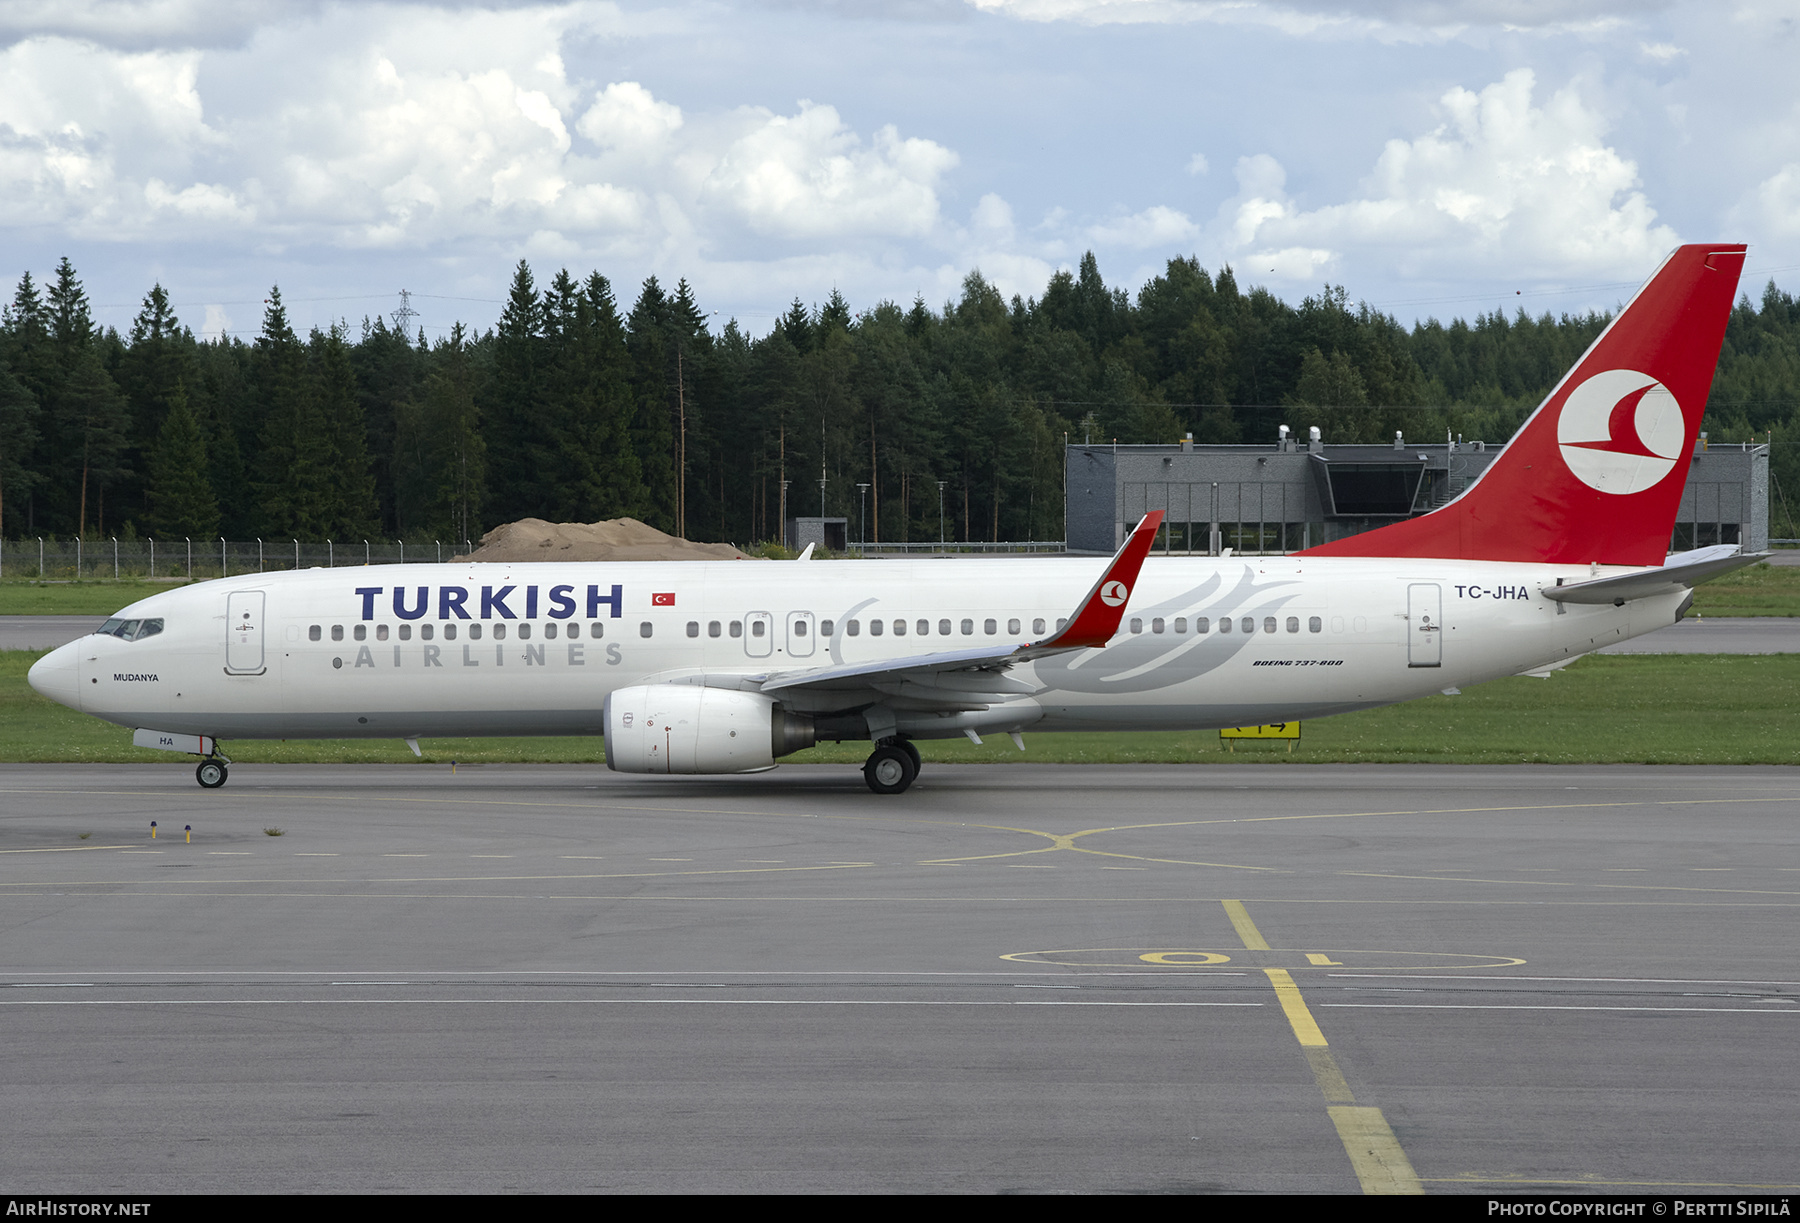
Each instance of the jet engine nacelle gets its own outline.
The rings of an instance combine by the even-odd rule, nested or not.
[[[774,699],[760,694],[682,684],[639,685],[616,690],[607,697],[603,710],[606,763],[611,770],[629,773],[713,774],[754,772],[774,767],[774,758],[813,744],[811,719],[781,710]]]

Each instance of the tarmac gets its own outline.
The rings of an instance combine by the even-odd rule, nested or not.
[[[932,765],[905,796],[873,797],[853,767],[799,766],[739,779],[635,778],[564,766],[235,766],[225,789],[202,792],[179,762],[166,766],[0,766],[0,999],[7,1031],[0,1141],[9,1193],[346,1192],[1072,1192],[1783,1193],[1800,1190],[1793,1084],[1800,1079],[1800,771],[1780,768]]]

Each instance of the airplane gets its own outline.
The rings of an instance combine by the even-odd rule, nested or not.
[[[1283,556],[1150,557],[1163,513],[1146,513],[1112,558],[899,559],[844,562],[462,563],[322,569],[236,576],[162,592],[126,606],[97,631],[39,659],[28,680],[45,697],[134,730],[134,744],[196,755],[199,785],[216,789],[229,775],[224,739],[403,738],[417,755],[424,736],[602,735],[608,768],[630,774],[748,774],[819,741],[870,741],[863,777],[876,794],[904,793],[921,770],[916,741],[1004,733],[1023,751],[1025,731],[1133,732],[1233,727],[1308,719],[1399,702],[1511,675],[1545,675],[1587,652],[1675,623],[1692,603],[1694,585],[1760,559],[1727,545],[1665,555],[1746,250],[1742,245],[1690,245],[1675,249],[1467,490],[1434,512]]]

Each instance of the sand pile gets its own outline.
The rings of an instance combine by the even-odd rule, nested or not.
[[[470,555],[454,559],[480,562],[625,561],[721,560],[749,558],[730,545],[696,543],[673,537],[630,517],[591,523],[553,523],[533,518],[502,525],[484,534],[481,545]]]

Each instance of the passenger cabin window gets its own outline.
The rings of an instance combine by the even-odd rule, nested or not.
[[[1277,632],[1277,618],[1272,617],[1265,617],[1263,623],[1263,631],[1270,634]]]
[[[367,637],[367,625],[359,624],[353,627],[352,634],[355,641],[364,641]]]
[[[503,623],[498,623],[493,626],[492,634],[495,640],[503,640],[507,635],[507,626]]]
[[[1206,617],[1197,617],[1194,623],[1194,627],[1196,634],[1204,635],[1210,631],[1210,620]]]
[[[604,627],[602,622],[591,622],[589,636],[594,639],[599,639],[603,637],[604,633]]]
[[[848,636],[854,637],[859,635],[861,626],[859,620],[851,619],[845,623],[845,631]]]
[[[798,619],[793,622],[792,628],[794,635],[798,638],[805,638],[808,634],[808,625],[806,619]]]
[[[531,640],[533,627],[531,623],[524,623],[518,626],[518,636],[520,640]]]
[[[871,620],[869,627],[871,636],[879,637],[883,635],[884,627],[884,622],[880,620]]]
[[[310,625],[308,631],[308,640],[315,642],[322,640],[322,628],[318,625]]]
[[[820,634],[828,638],[832,636],[834,631],[834,621],[830,620],[824,620],[820,622]]]
[[[1219,632],[1224,633],[1229,633],[1233,631],[1233,621],[1228,617],[1222,617],[1219,622]]]
[[[743,626],[741,621],[731,621],[729,628],[729,634],[731,638],[736,639],[741,637]]]
[[[1185,617],[1176,617],[1173,621],[1173,631],[1178,635],[1187,633],[1187,621]]]
[[[654,629],[653,622],[640,622],[640,636],[647,639],[652,637]],[[576,626],[571,625],[571,630]]]
[[[376,625],[376,641],[385,641],[389,639],[389,627],[385,624]]]
[[[469,635],[471,640],[479,640],[482,636],[483,625],[475,624],[469,627]]]
[[[1243,633],[1249,634],[1255,631],[1255,618],[1247,616],[1241,618],[1240,627]]]
[[[907,629],[907,622],[903,619],[897,619],[893,621],[893,634],[896,636],[902,636],[906,635]]]
[[[448,641],[457,639],[458,626],[452,622],[444,625],[444,639]]]
[[[993,619],[986,619],[983,626],[985,634],[991,636],[996,634],[998,630],[997,622]]]
[[[974,631],[974,620],[965,618],[961,620],[959,628],[963,636],[973,635]]]
[[[1046,632],[1046,621],[1042,618],[1034,618],[1032,622],[1032,631],[1034,635],[1040,635]]]
[[[720,621],[708,621],[708,636],[712,638],[720,638],[722,631],[722,626]]]
[[[331,639],[334,641],[340,641],[344,640],[343,625],[333,625],[331,629]]]
[[[1019,619],[1014,618],[1008,620],[1007,634],[1016,636],[1021,633],[1021,623]]]
[[[751,622],[751,635],[755,638],[763,638],[766,634],[766,623],[761,620]]]
[[[544,630],[546,639],[551,640],[557,639],[559,631],[558,623],[551,622],[546,624]]]
[[[917,635],[926,636],[930,634],[930,624],[929,620],[919,619],[915,625]],[[940,621],[940,633],[948,635],[949,631],[949,621]]]
[[[1165,622],[1161,617],[1151,619],[1151,626],[1152,633],[1157,634],[1162,634],[1165,630]]]
[[[691,621],[686,623],[686,635],[690,638],[698,638],[700,631],[700,626],[698,621]]]
[[[1310,633],[1320,633],[1322,630],[1322,621],[1320,617],[1315,616],[1309,618],[1308,627]]]
[[[1143,633],[1143,622],[1141,618],[1134,618],[1129,621],[1129,630],[1133,635]]]
[[[423,641],[429,641],[433,639],[434,635],[434,625],[427,623],[420,626],[420,639]]]
[[[1286,631],[1290,633],[1298,633],[1300,630],[1300,623],[1298,617],[1288,617],[1286,621]]]
[[[571,639],[576,639],[580,637],[580,627],[578,622],[570,622],[565,627],[565,636]]]
[[[398,631],[399,639],[403,641],[411,639],[412,631],[412,626],[404,623],[398,626]]]

